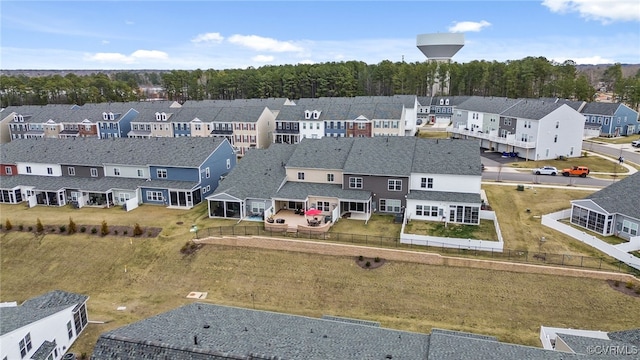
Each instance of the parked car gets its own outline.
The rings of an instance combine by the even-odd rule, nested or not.
[[[631,142],[631,145],[634,147],[640,148],[640,140],[635,140]]]
[[[558,172],[559,172],[557,168],[552,166],[543,166],[543,167],[532,169],[532,173],[538,175],[550,175],[554,176],[558,174]]]
[[[586,177],[590,172],[591,171],[587,168],[589,167],[581,166],[572,166],[574,167],[563,169],[562,171],[562,175],[565,176],[575,176]]]

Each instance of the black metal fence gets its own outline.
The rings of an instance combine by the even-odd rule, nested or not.
[[[331,232],[319,233],[300,231],[296,232],[276,231],[265,230],[263,226],[225,226],[206,228],[199,231],[194,236],[200,238],[204,237],[237,236],[259,236],[292,238],[353,244],[386,248],[408,249],[429,252],[437,252],[444,255],[453,255],[534,264],[573,267],[593,269],[603,269],[603,265],[608,270],[613,269],[606,264],[614,265],[617,271],[638,274],[634,269],[629,267],[622,262],[607,260],[603,258],[577,255],[559,254],[521,250],[505,249],[501,252],[491,250],[485,251],[478,249],[457,248],[433,243],[427,246],[408,243],[401,243],[398,237],[388,237],[375,235],[340,233]]]

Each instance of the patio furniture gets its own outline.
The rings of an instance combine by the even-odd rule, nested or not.
[[[285,219],[279,218],[274,221],[279,224],[283,224],[285,223]]]

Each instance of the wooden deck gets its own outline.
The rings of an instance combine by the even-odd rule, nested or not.
[[[297,214],[292,210],[280,210],[274,215],[274,219],[284,219],[285,223],[284,224],[272,223],[268,223],[265,219],[265,229],[274,231],[301,232],[321,233],[326,232],[329,230],[332,224],[332,222],[324,223],[324,219],[325,213],[314,217],[321,221],[321,226],[308,226],[307,220],[312,218],[311,217]],[[283,229],[286,224],[286,230]],[[329,216],[329,213],[325,214]]]

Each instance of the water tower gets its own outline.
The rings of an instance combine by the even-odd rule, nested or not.
[[[464,33],[434,33],[432,34],[423,34],[417,35],[417,39],[416,43],[418,48],[427,58],[429,62],[444,63],[450,63],[451,59],[464,45]],[[449,75],[448,73],[443,84],[440,84],[438,78],[434,79],[434,83],[431,95],[448,94],[449,90]]]

